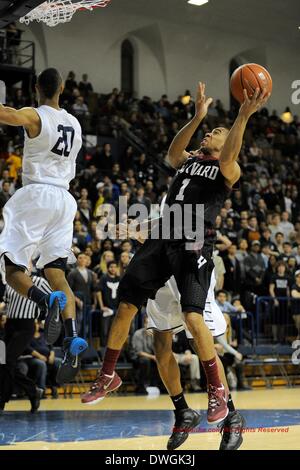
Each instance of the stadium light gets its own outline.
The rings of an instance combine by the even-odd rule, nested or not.
[[[208,3],[209,0],[188,0],[188,3],[192,5],[199,6],[201,6],[207,3]]]

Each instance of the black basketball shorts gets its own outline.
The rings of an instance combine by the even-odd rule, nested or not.
[[[194,312],[203,313],[208,292],[212,273],[214,266],[211,247],[203,247],[201,251],[186,250],[186,245],[184,241],[147,240],[144,244],[137,252],[131,261],[124,276],[119,283],[118,296],[119,300],[134,305],[139,308],[150,298],[154,299],[157,291],[163,286],[172,275],[174,275],[181,295],[181,304],[183,312]]]

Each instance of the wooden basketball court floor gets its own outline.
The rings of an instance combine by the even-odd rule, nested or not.
[[[92,408],[81,404],[79,398],[72,398],[54,400],[50,398],[42,401],[40,410],[35,416],[29,413],[29,401],[13,401],[7,406],[6,410],[0,417],[0,450],[143,450],[165,450],[168,437],[174,423],[173,419],[172,404],[166,394],[153,398],[141,396],[119,396],[115,395],[106,399]],[[244,392],[233,392],[233,398],[237,408],[243,413],[247,422],[247,427],[244,433],[244,442],[240,450],[259,450],[288,449],[300,450],[300,388],[277,388],[269,390],[264,389]],[[207,401],[206,393],[186,395],[189,405],[201,412],[202,420],[196,432],[191,434],[179,450],[218,450],[220,436],[217,427],[207,426],[205,412]]]

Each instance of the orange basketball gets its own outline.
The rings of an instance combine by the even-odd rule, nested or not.
[[[261,91],[265,87],[270,94],[272,91],[272,79],[268,71],[263,67],[257,64],[253,63],[249,63],[241,66],[235,70],[232,75],[230,84],[231,92],[235,99],[241,103],[244,101],[244,97],[243,90],[246,89],[250,98],[252,97],[254,93],[256,88],[260,88]]]

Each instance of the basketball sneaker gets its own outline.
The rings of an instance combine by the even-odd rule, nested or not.
[[[232,411],[234,412],[229,412],[228,416],[220,426],[220,431],[222,435],[222,440],[220,445],[219,450],[237,450],[241,445],[243,441],[243,431],[246,425],[246,422],[243,416],[237,411]]]
[[[44,393],[44,390],[40,388],[36,387],[36,392],[34,396],[30,397],[31,408],[30,412],[33,414],[35,414],[38,410],[40,406],[40,402],[42,397]]]
[[[91,386],[89,391],[81,397],[81,403],[88,405],[94,405],[104,399],[107,394],[118,389],[122,384],[122,380],[115,371],[113,377],[105,375],[101,370],[96,380]]]
[[[80,357],[88,347],[87,342],[83,338],[77,337],[71,338],[65,338],[63,344],[64,357],[60,366],[57,373],[56,380],[58,384],[70,383],[74,380],[76,376],[80,369],[81,363]]]
[[[228,398],[227,393],[223,385],[219,388],[209,384],[208,393],[208,403],[207,420],[208,424],[217,424],[224,420],[227,416],[229,412],[227,405]]]
[[[44,329],[45,338],[48,344],[52,345],[56,342],[59,337],[61,333],[62,327],[62,322],[60,317],[60,313],[64,310],[67,300],[65,293],[61,291],[56,291],[45,297],[46,313]]]
[[[169,439],[167,445],[167,450],[172,451],[176,449],[184,443],[187,439],[190,433],[193,429],[197,427],[200,422],[201,418],[199,414],[192,409],[188,408],[181,410],[175,411],[175,415],[176,419],[172,434]]]

